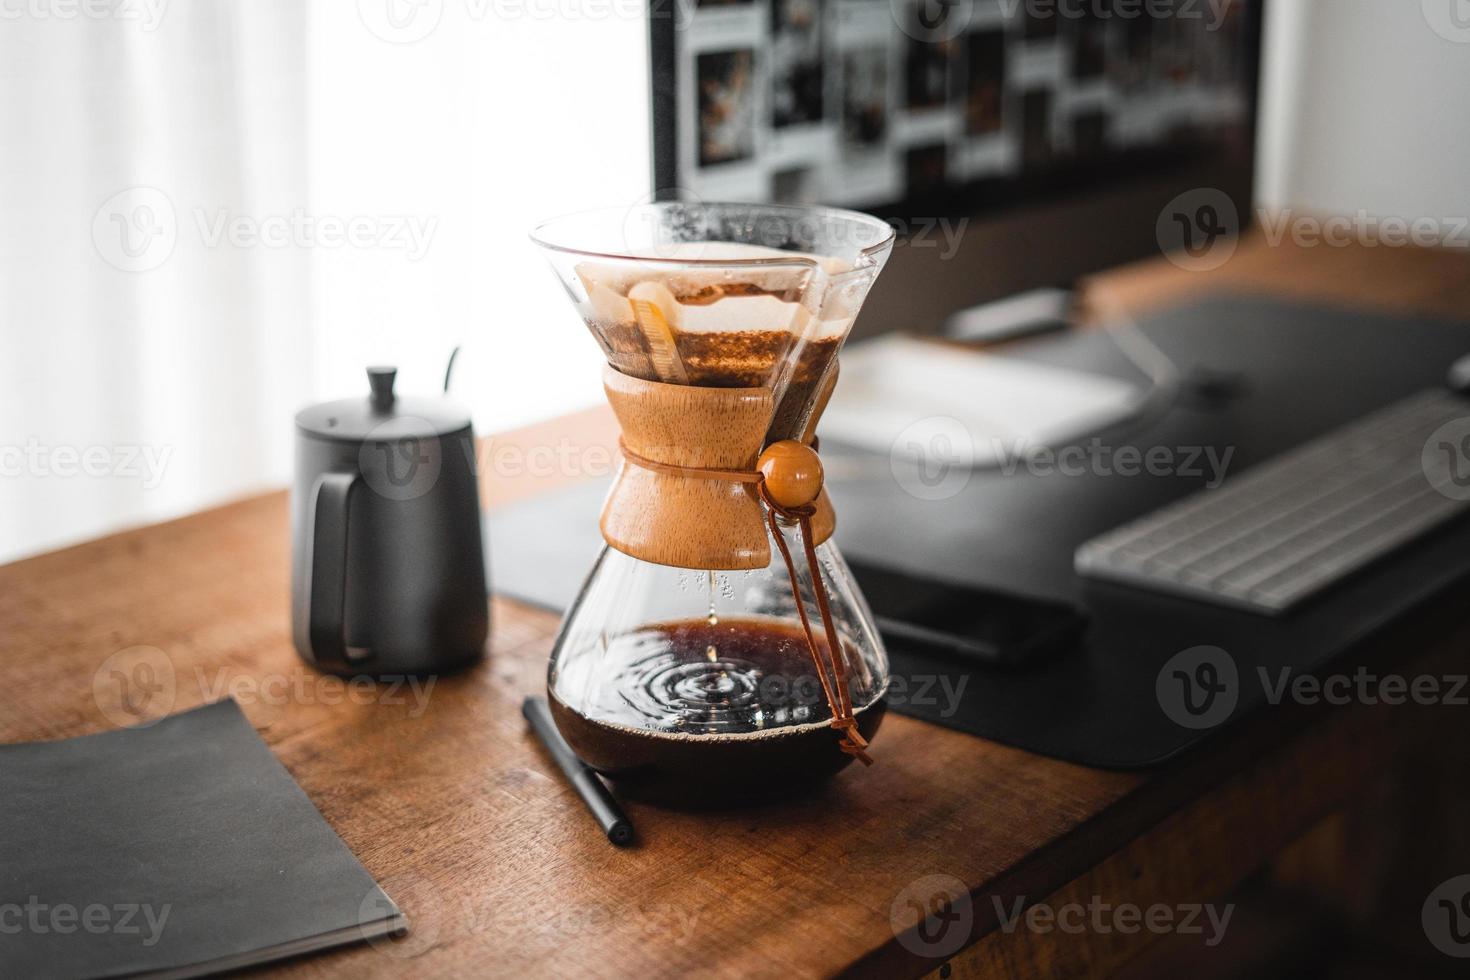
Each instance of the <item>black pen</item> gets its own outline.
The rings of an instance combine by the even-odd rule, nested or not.
[[[634,835],[632,825],[599,777],[579,759],[561,736],[552,719],[546,701],[539,697],[528,697],[523,702],[522,711],[534,733],[566,777],[613,844],[623,847],[633,842]]]

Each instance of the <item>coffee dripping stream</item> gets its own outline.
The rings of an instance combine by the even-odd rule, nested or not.
[[[606,544],[560,630],[548,674],[549,702],[561,733],[584,760],[634,792],[680,804],[730,802],[797,791],[859,759],[871,761],[867,746],[883,717],[888,662],[866,606],[831,538],[835,520],[811,434],[837,378],[837,353],[893,242],[887,225],[866,216],[834,210],[666,204],[625,212],[579,215],[547,223],[534,234],[607,358],[603,385],[622,427],[624,461],[604,506],[601,526]],[[651,229],[650,241],[631,240],[630,227]]]

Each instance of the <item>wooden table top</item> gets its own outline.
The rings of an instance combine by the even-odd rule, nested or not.
[[[1161,894],[1225,883],[1225,865],[1183,859],[1159,870],[1209,832],[1235,862],[1295,832],[1350,786],[1355,774],[1399,745],[1385,727],[1355,729],[1351,711],[1336,712],[1286,740],[1246,733],[1184,765],[1143,776],[1072,766],[891,714],[875,744],[881,762],[869,769],[848,769],[815,797],[737,812],[693,814],[629,805],[642,843],[621,851],[602,838],[525,729],[518,705],[526,694],[542,692],[556,617],[499,598],[492,600],[492,636],[485,664],[421,690],[350,691],[301,664],[290,643],[286,495],[275,493],[0,567],[0,742],[61,738],[116,727],[127,709],[102,667],[111,655],[139,645],[163,651],[173,684],[142,709],[148,717],[180,711],[233,693],[258,731],[366,867],[402,905],[415,931],[391,946],[354,948],[288,963],[281,972],[298,976],[561,974],[638,976],[686,973],[744,976],[917,972],[933,967],[890,924],[897,899],[928,875],[958,878],[973,893],[976,946],[950,966],[1039,976],[1066,963],[1098,969],[1126,953],[997,934],[986,894],[1046,896],[1080,886],[1125,890],[1141,878]],[[1470,258],[1439,253],[1273,248],[1256,241],[1210,280],[1155,263],[1098,280],[1135,307],[1211,283],[1239,284],[1404,309],[1470,310]],[[497,438],[500,444],[540,445],[555,437],[605,445],[615,434],[605,412],[596,411]],[[1219,821],[1269,791],[1280,796],[1266,822],[1244,837]],[[494,505],[540,491],[557,479],[526,478],[485,487]]]

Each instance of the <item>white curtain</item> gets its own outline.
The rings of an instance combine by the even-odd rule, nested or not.
[[[437,392],[450,348],[463,343],[453,394],[470,405],[482,434],[596,402],[598,356],[524,234],[538,218],[593,204],[633,202],[649,187],[644,13],[627,3],[568,7],[564,0],[186,0],[119,0],[105,7],[41,0],[5,7],[0,31],[0,406],[0,562],[132,524],[176,515],[288,482],[293,413],[306,401],[362,394],[367,363],[396,363],[405,393]]]

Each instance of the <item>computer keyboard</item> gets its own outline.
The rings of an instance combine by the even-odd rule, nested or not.
[[[1443,424],[1470,417],[1470,401],[1444,390],[1425,391],[1366,416],[1309,443],[1083,544],[1074,555],[1078,574],[1278,615],[1470,507],[1470,488],[1470,481],[1462,471],[1470,427],[1450,433],[1449,446],[1426,444]]]

